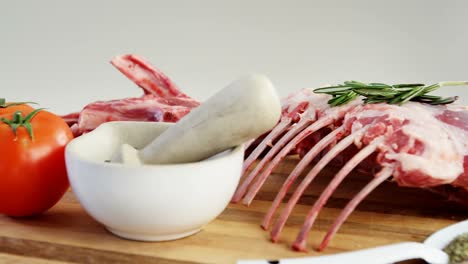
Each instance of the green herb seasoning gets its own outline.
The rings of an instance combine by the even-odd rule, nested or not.
[[[451,103],[457,100],[457,96],[451,97],[443,97],[427,94],[441,87],[448,86],[453,86],[468,85],[468,81],[454,82],[441,82],[431,85],[427,85],[419,83],[403,84],[396,84],[390,85],[382,83],[366,83],[355,81],[347,81],[342,84],[314,89],[314,93],[319,93],[328,94],[334,97],[327,102],[332,106],[337,106],[345,104],[355,99],[360,96],[364,97],[363,99],[364,103],[385,103],[401,105],[409,101],[415,101],[434,105]]]
[[[460,235],[453,240],[449,245],[444,248],[444,251],[449,255],[450,259],[450,263],[463,264],[468,264],[468,233],[463,233],[465,234]]]

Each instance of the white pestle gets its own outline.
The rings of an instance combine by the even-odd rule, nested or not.
[[[110,161],[128,164],[162,164],[196,162],[207,158],[257,137],[273,128],[277,123],[281,114],[281,104],[278,96],[271,82],[265,75],[251,75],[234,82],[217,93],[187,115],[142,149],[138,150],[127,144],[122,145]]]

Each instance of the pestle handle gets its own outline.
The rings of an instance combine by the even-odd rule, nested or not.
[[[143,164],[161,164],[195,162],[206,158],[255,138],[268,131],[278,122],[281,114],[281,106],[279,98],[270,80],[262,75],[251,75],[234,82],[217,93],[172,126],[148,145],[138,152],[139,157]]]

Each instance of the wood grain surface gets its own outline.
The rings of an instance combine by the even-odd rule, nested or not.
[[[215,220],[209,224],[200,232],[187,238],[168,242],[139,242],[122,239],[111,234],[87,214],[76,200],[73,194],[70,190],[59,203],[43,215],[29,218],[11,218],[0,214],[0,263],[181,263],[234,263],[239,259],[265,258],[270,259],[326,254],[366,248],[404,241],[422,241],[433,232],[448,225],[467,218],[468,211],[459,205],[446,201],[437,195],[421,189],[402,188],[391,182],[386,182],[372,193],[357,209],[339,231],[326,250],[320,253],[314,250],[323,237],[330,224],[350,198],[369,181],[369,177],[355,172],[345,180],[321,213],[309,238],[309,253],[299,253],[291,250],[290,246],[302,224],[304,216],[336,170],[328,169],[317,178],[295,209],[284,230],[278,243],[270,243],[269,234],[258,226],[282,182],[297,162],[297,158],[290,158],[283,162],[270,178],[250,208],[233,203]]]

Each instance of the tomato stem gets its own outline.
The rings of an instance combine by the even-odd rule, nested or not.
[[[21,111],[17,111],[13,114],[13,118],[10,120],[3,117],[0,120],[1,121],[6,124],[10,126],[15,136],[16,138],[17,136],[17,131],[18,127],[24,127],[27,131],[32,141],[34,141],[34,135],[32,127],[32,125],[30,122],[35,115],[39,112],[45,108],[38,108],[40,109],[36,109],[24,117]]]
[[[8,103],[7,105],[6,100],[5,98],[0,98],[0,108],[6,108],[12,106],[20,105],[25,104],[38,104],[34,102],[20,102]]]

